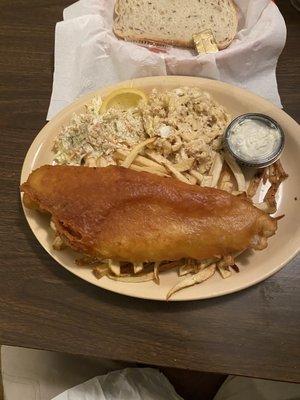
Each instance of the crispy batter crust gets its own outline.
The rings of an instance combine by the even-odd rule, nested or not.
[[[151,174],[114,166],[103,168],[60,166],[44,166],[31,173],[27,182],[22,185],[21,189],[26,195],[28,204],[38,205],[39,209],[50,213],[60,235],[64,237],[72,248],[94,256],[134,262],[170,260],[185,258],[201,259],[227,255],[252,247],[259,249],[267,246],[266,238],[274,234],[277,227],[276,220],[251,205],[248,201],[217,189],[189,185],[172,178],[165,178]]]

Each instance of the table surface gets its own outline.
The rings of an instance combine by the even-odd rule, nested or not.
[[[2,0],[0,10],[0,103],[1,111],[0,128],[1,134],[0,217],[0,296],[0,343],[154,364],[164,366],[300,382],[300,296],[299,257],[288,264],[285,268],[264,282],[238,293],[215,299],[182,303],[165,303],[140,300],[117,295],[95,287],[73,276],[54,262],[37,242],[26,223],[20,204],[18,187],[21,167],[27,150],[36,135],[44,124],[52,87],[54,34],[55,23],[61,19],[63,8],[73,2],[64,0]],[[300,120],[300,47],[299,16],[287,0],[278,1],[288,27],[288,41],[280,60],[277,73],[284,109],[298,121]]]

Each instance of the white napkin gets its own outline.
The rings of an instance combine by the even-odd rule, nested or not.
[[[238,34],[230,46],[226,49],[214,54],[197,55],[191,50],[168,47],[161,52],[155,52],[156,48],[143,46],[117,39],[112,32],[113,9],[115,0],[80,0],[64,10],[64,21],[57,23],[55,37],[55,63],[53,89],[47,119],[50,120],[59,111],[77,98],[96,89],[124,80],[140,77],[160,75],[186,75],[204,77],[224,81],[252,91],[281,106],[276,79],[276,67],[279,56],[284,46],[286,38],[286,28],[284,20],[277,7],[271,0],[234,0],[240,11],[239,26]]]

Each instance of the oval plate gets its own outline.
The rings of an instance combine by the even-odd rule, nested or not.
[[[276,235],[270,239],[268,248],[260,252],[247,251],[238,257],[237,262],[240,268],[240,274],[234,274],[229,278],[224,280],[217,274],[206,282],[183,290],[175,294],[170,300],[177,301],[203,299],[224,295],[241,290],[257,283],[267,278],[279,270],[296,255],[300,247],[300,179],[299,166],[300,144],[300,132],[299,125],[288,115],[266,100],[249,92],[221,82],[200,78],[177,76],[166,77],[153,77],[136,79],[98,90],[81,98],[63,110],[50,122],[42,129],[33,142],[25,158],[21,175],[21,183],[26,181],[31,171],[45,164],[51,164],[53,160],[53,155],[51,151],[53,140],[60,130],[62,126],[67,124],[72,114],[82,112],[85,104],[89,102],[95,95],[106,96],[113,90],[122,87],[128,87],[141,89],[147,92],[154,88],[171,89],[181,86],[196,86],[210,93],[216,101],[225,106],[233,117],[246,113],[262,113],[271,116],[282,126],[286,135],[286,147],[281,159],[284,167],[290,177],[280,186],[277,215],[285,214],[285,218],[279,221],[279,227]],[[53,235],[49,227],[49,219],[36,211],[24,209],[25,216],[35,236],[48,253],[62,266],[77,276],[99,287],[122,294],[135,297],[157,300],[165,300],[169,289],[179,280],[175,271],[166,272],[161,275],[161,281],[159,286],[153,282],[137,283],[123,283],[104,278],[97,280],[88,267],[77,267],[73,260],[79,255],[70,250],[58,251],[52,250]]]

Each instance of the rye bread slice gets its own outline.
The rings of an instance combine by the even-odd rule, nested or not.
[[[215,37],[219,49],[224,49],[231,43],[236,34],[238,21],[236,8],[231,0],[117,0],[115,6],[114,24],[113,29],[116,36],[129,41],[144,42],[152,43],[162,45],[172,45],[182,47],[194,47],[192,36],[206,29],[211,29]]]

